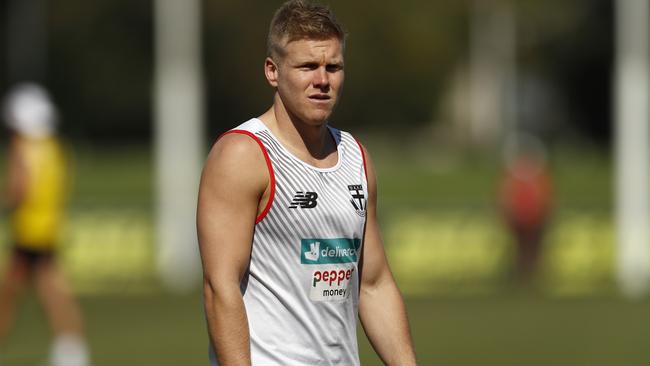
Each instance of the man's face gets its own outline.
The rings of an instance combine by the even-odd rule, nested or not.
[[[275,62],[267,58],[266,69],[267,77],[272,86],[276,87],[279,95],[285,107],[290,115],[309,125],[321,125],[326,122],[335,107],[344,81],[343,60],[343,48],[341,42],[335,38],[323,40],[314,40],[304,39],[290,42],[284,46],[285,55]]]

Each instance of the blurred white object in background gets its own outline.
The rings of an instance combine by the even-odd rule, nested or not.
[[[155,89],[154,93],[156,181],[157,185],[157,220],[156,227],[157,263],[161,279],[170,289],[182,292],[198,287],[201,269],[195,225],[195,216],[199,177],[204,154],[203,127],[203,97],[200,37],[201,25],[200,0],[155,0]]]
[[[12,88],[4,101],[3,110],[4,121],[8,127],[24,136],[32,138],[43,138],[52,135],[56,129],[56,125],[58,121],[56,109],[52,102],[48,92],[44,88],[37,84],[33,83],[21,83]]]
[[[647,293],[650,285],[650,112],[650,77],[649,66],[650,60],[648,19],[650,10],[647,0],[616,0],[616,20],[615,119],[616,123],[615,146],[618,258],[617,269],[619,283],[624,294],[631,298],[639,298]]]
[[[470,131],[472,142],[481,145],[492,146],[502,140],[504,131],[517,131],[516,120],[516,78],[517,74],[516,51],[516,18],[512,3],[508,1],[474,0],[472,4],[470,30]]]

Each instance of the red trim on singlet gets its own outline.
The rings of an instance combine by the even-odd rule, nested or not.
[[[271,189],[267,204],[261,213],[256,218],[255,224],[261,222],[270,210],[274,199],[275,193],[275,177],[273,167],[270,158],[266,149],[261,140],[254,134],[248,131],[244,130],[229,130],[220,135],[217,139],[217,141],[222,137],[228,134],[237,133],[247,135],[254,139],[260,147],[263,153],[269,173]]]
[[[361,153],[363,161],[364,172],[366,177],[366,181],[368,181],[367,165],[366,160],[365,153],[362,145],[359,141],[355,139],[355,140],[359,146]]]

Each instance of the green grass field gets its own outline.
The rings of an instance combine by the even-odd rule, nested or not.
[[[496,365],[557,365],[576,366],[643,365],[650,357],[647,341],[650,336],[650,302],[628,302],[614,298],[570,299],[549,299],[530,293],[515,294],[510,293],[473,297],[420,299],[410,298],[407,302],[420,365]],[[200,295],[176,296],[159,293],[143,296],[98,296],[82,297],[94,366],[187,365],[207,365],[207,339]],[[6,365],[27,366],[43,364],[47,354],[48,336],[44,321],[34,301],[30,299],[20,315],[16,329],[6,349],[4,360]],[[360,340],[362,365],[381,365],[362,334]]]
[[[514,289],[509,281],[514,249],[501,225],[494,203],[499,167],[495,160],[435,151],[425,147],[399,149],[371,141],[366,144],[374,154],[380,185],[380,215],[389,261],[406,296],[420,365],[640,365],[650,359],[650,351],[645,344],[650,335],[650,308],[648,300],[629,302],[618,297],[614,286],[611,163],[602,153],[559,151],[552,162],[557,194],[556,214],[548,234],[539,276],[534,288]],[[160,289],[154,270],[152,170],[149,150],[139,146],[122,146],[109,149],[86,146],[76,150],[75,175],[69,222],[61,259],[82,302],[95,366],[132,365],[206,365],[207,340],[200,295],[174,296]],[[11,338],[0,356],[0,365],[36,366],[45,364],[49,333],[32,295],[28,297]],[[363,365],[381,364],[361,336],[360,344]]]

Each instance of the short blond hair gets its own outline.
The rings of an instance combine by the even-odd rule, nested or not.
[[[303,0],[288,0],[275,12],[270,25],[267,40],[267,56],[272,58],[285,56],[284,45],[290,42],[302,39],[307,39],[322,40],[332,38],[338,39],[344,47],[346,34],[341,25],[337,20],[332,12],[328,7]]]

